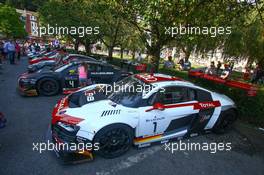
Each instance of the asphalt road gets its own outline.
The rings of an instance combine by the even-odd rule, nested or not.
[[[213,143],[217,142],[231,143],[232,151],[218,151],[214,154],[209,151],[176,151],[173,153],[165,149],[164,145],[159,145],[146,148],[140,150],[133,148],[125,155],[115,159],[105,159],[98,157],[93,161],[74,165],[64,165],[58,160],[53,152],[49,151],[40,154],[39,152],[33,150],[33,143],[46,142],[46,135],[51,118],[51,112],[53,107],[60,96],[48,97],[33,97],[27,98],[19,96],[16,92],[17,77],[26,70],[27,61],[25,57],[18,65],[13,65],[3,64],[3,70],[0,70],[0,111],[4,113],[8,121],[7,126],[0,130],[0,175],[5,175],[18,174],[22,175],[39,174],[47,175],[52,174],[78,175],[111,174],[120,174],[125,175],[136,174],[141,175],[151,174],[155,175],[164,174],[193,174],[236,175],[249,174],[260,175],[264,175],[264,159],[262,150],[255,149],[249,139],[235,129],[224,135],[218,135],[210,134],[196,137],[184,141],[194,143]]]

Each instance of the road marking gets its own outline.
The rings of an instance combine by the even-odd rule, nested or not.
[[[118,164],[112,167],[107,171],[104,171],[96,172],[96,175],[108,175],[117,173],[117,172],[133,166],[138,163],[142,161],[148,157],[152,155],[158,151],[159,151],[163,148],[160,146],[153,146],[155,147],[147,148],[145,151],[132,156],[130,156],[123,161],[118,163]]]

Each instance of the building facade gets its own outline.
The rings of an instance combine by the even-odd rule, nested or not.
[[[40,39],[38,30],[39,26],[39,20],[38,16],[36,12],[32,12],[32,11],[16,9],[17,12],[21,15],[20,18],[24,23],[24,25],[25,29],[28,34],[29,39]]]

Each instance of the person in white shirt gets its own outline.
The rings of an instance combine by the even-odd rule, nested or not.
[[[143,59],[141,55],[141,53],[139,53],[137,58],[137,62],[140,63],[141,63]]]
[[[7,46],[8,56],[10,63],[11,64],[15,64],[15,54],[16,48],[15,50],[15,45],[14,41],[12,41],[8,43]]]

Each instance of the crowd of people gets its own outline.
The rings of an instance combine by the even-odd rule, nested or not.
[[[14,65],[15,64],[20,60],[22,49],[21,45],[18,41],[14,40],[0,40],[0,64],[4,63],[3,62],[8,60],[10,64]]]
[[[225,63],[223,63],[220,61],[217,62],[217,64],[213,61],[212,61],[209,66],[205,69],[205,73],[213,76],[217,76],[223,79],[227,79],[230,78],[231,74],[233,71],[235,65],[234,61],[230,61]],[[243,74],[243,79],[251,82],[252,83],[264,83],[264,70],[262,64],[258,64],[253,68],[247,67],[245,72]],[[181,58],[178,62],[180,71],[181,70],[190,70],[191,68],[191,63],[188,58],[183,59]],[[175,62],[173,61],[171,56],[168,56],[168,58],[164,63],[164,68],[166,68],[171,69],[176,68]]]
[[[215,76],[218,76],[223,79],[228,79],[231,74],[232,71],[234,66],[232,63],[226,63],[225,62],[223,71],[222,68],[221,70],[222,64],[219,60],[218,62],[216,66],[215,67],[215,63],[213,60],[210,65],[205,71],[206,75],[207,74]]]

